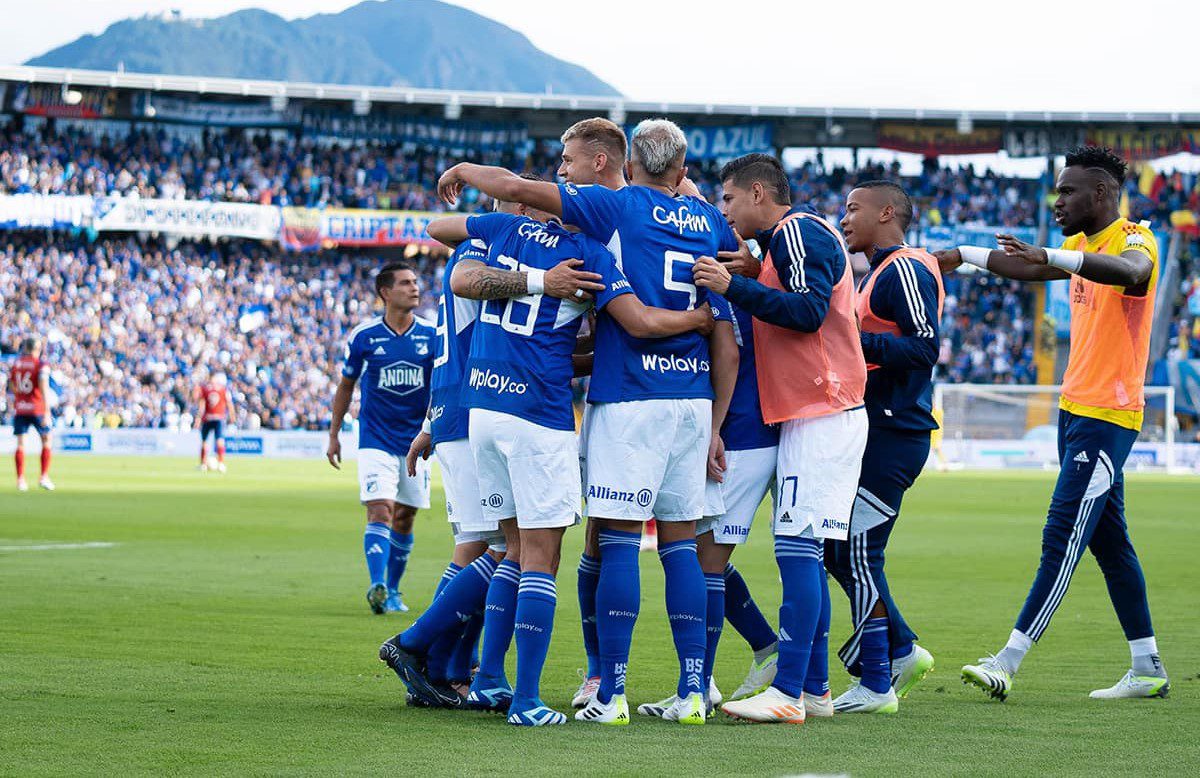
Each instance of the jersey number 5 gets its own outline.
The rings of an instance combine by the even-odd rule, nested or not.
[[[692,268],[696,261],[693,255],[683,252],[667,250],[664,255],[664,289],[683,292],[689,294],[689,302],[686,310],[691,310],[695,308],[697,293],[697,289],[692,280]],[[676,268],[683,264],[687,281],[676,281]]]

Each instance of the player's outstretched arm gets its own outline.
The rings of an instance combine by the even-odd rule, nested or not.
[[[997,240],[1006,258],[1023,262],[1033,267],[1056,271],[1064,275],[1075,274],[1096,283],[1124,287],[1139,287],[1149,280],[1153,271],[1153,262],[1147,254],[1135,249],[1116,255],[1058,249],[1048,249],[1027,244],[1008,234],[997,234]]]
[[[427,232],[431,238],[453,249],[459,244],[470,238],[467,228],[467,216],[445,216],[431,221],[427,227]]]
[[[1015,256],[1010,256],[1000,249],[989,250],[979,247],[960,246],[955,248],[933,252],[943,273],[950,273],[966,262],[1003,277],[1019,281],[1040,282],[1068,278],[1069,274],[1054,267],[1029,263]]]
[[[333,400],[332,415],[329,433],[329,441],[327,449],[327,459],[334,468],[339,469],[342,459],[339,435],[345,416],[348,411],[353,395],[356,380],[343,375],[340,379]]]
[[[593,292],[603,291],[605,287],[599,274],[578,269],[584,264],[581,259],[567,259],[547,271],[510,271],[492,267],[480,261],[463,259],[456,264],[451,275],[451,289],[455,295],[470,299],[485,300],[518,297],[528,294],[543,294],[561,299],[571,299],[590,300]]]
[[[707,303],[688,311],[675,311],[645,306],[634,294],[623,294],[610,300],[605,309],[630,335],[640,338],[661,338],[696,331],[707,336],[712,331],[714,324],[710,307]]]
[[[464,186],[472,186],[492,197],[503,202],[518,203],[562,217],[562,203],[557,184],[549,182],[524,179],[508,170],[493,166],[484,166],[471,163],[459,163],[443,173],[438,183],[438,193],[440,198],[449,205],[455,205]]]

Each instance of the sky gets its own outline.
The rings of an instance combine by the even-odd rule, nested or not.
[[[584,66],[634,100],[716,102],[828,106],[1022,110],[1200,112],[1200,69],[1195,64],[1195,30],[1200,28],[1200,2],[1155,0],[1093,0],[1087,4],[1038,0],[1010,0],[1002,5],[942,0],[863,0],[817,4],[763,0],[677,3],[616,0],[589,4],[560,0],[454,0],[459,4],[519,30],[546,52]],[[177,8],[189,17],[213,17],[246,7],[265,8],[289,19],[342,10],[356,2],[333,0],[0,0],[6,23],[0,26],[0,62],[17,63],[128,17]]]

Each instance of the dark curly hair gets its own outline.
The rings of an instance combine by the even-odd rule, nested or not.
[[[1082,146],[1069,151],[1066,155],[1066,166],[1078,166],[1086,168],[1103,170],[1111,175],[1119,184],[1124,182],[1128,168],[1127,163],[1118,156],[1108,147],[1088,146]]]

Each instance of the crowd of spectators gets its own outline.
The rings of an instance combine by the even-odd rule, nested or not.
[[[35,332],[46,341],[59,422],[67,427],[92,428],[107,426],[189,427],[194,421],[194,387],[217,371],[228,375],[237,425],[244,428],[325,429],[344,342],[350,329],[376,312],[370,276],[380,259],[373,254],[334,252],[292,255],[252,241],[180,242],[176,245],[130,237],[88,241],[83,237],[10,232],[0,244],[0,294],[7,303],[0,312],[0,348],[12,354],[23,335]],[[1028,383],[1033,381],[1031,315],[1020,285],[976,273],[948,278],[939,375],[952,382]],[[433,319],[445,260],[436,252],[414,257],[425,292],[418,314]]]
[[[337,253],[292,255],[252,242],[182,242],[175,246],[129,238],[96,241],[29,234],[10,234],[0,245],[0,296],[7,302],[0,312],[0,344],[10,352],[25,334],[37,333],[46,343],[59,422],[70,427],[94,428],[105,426],[188,427],[193,421],[195,387],[218,371],[227,375],[235,410],[235,423],[243,428],[312,429],[325,428],[345,336],[357,323],[375,314],[371,277],[377,258]],[[425,290],[440,288],[441,262],[428,255],[417,260]],[[427,293],[418,314],[433,316],[436,301]]]
[[[22,335],[35,331],[48,340],[61,422],[73,427],[190,425],[193,387],[212,371],[228,374],[240,427],[320,428],[328,423],[329,403],[345,333],[374,310],[369,274],[380,261],[379,253],[329,251],[301,255],[282,253],[277,246],[248,241],[186,241],[14,232],[0,234],[0,350],[12,351]],[[285,135],[197,130],[179,136],[147,128],[132,132],[90,132],[78,127],[14,121],[0,129],[0,193],[122,194],[143,197],[190,198],[301,205],[440,210],[433,190],[438,172],[453,161],[443,150],[384,144],[322,144]],[[902,183],[915,197],[920,225],[967,224],[1036,225],[1040,182],[928,163],[917,176],[902,176],[898,165],[866,164],[855,170],[825,167],[816,159],[791,171],[795,198],[837,221],[847,192],[862,180],[884,178]],[[1031,297],[1020,285],[977,274],[948,278],[939,379],[958,382],[1033,383]],[[528,144],[519,158],[498,152],[483,160],[554,177],[558,150],[549,143]],[[420,313],[433,316],[443,260],[439,252],[416,255],[426,292]],[[720,190],[716,166],[696,163],[690,170],[705,196],[715,200]],[[487,197],[468,189],[457,208],[471,212],[491,208]]]

